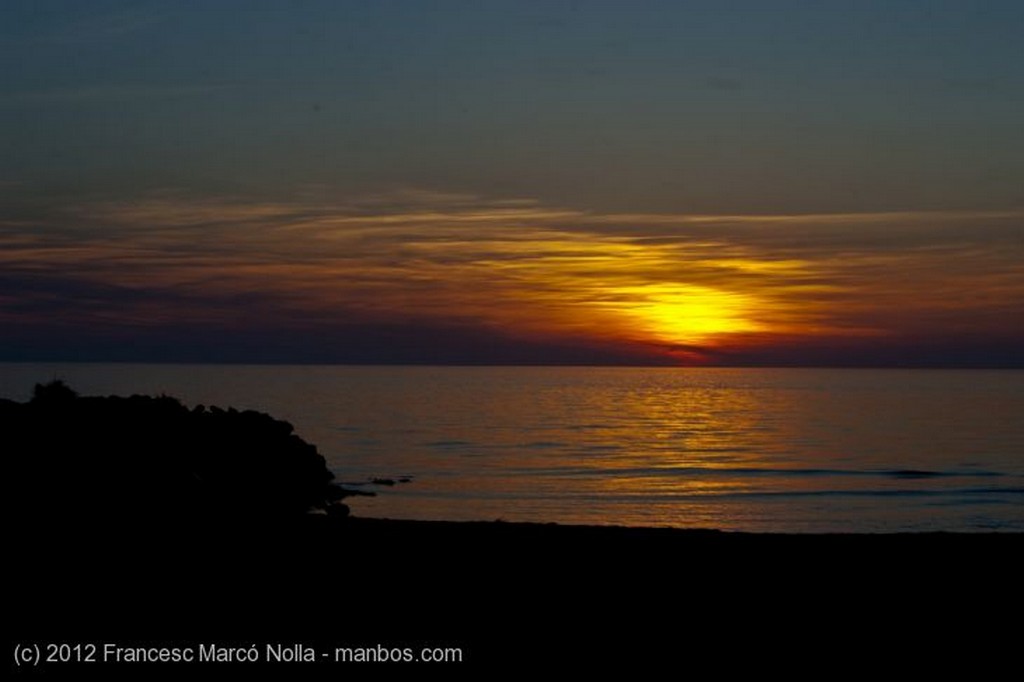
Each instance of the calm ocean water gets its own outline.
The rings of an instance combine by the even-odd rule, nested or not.
[[[191,405],[203,403],[258,409],[292,422],[300,435],[318,446],[339,479],[379,493],[350,500],[358,515],[400,518],[527,521],[721,528],[752,531],[1024,531],[1024,371],[401,367],[46,364],[0,364],[0,397],[27,399],[35,382],[63,378],[82,394],[167,393]],[[392,487],[366,484],[373,477],[413,479]]]

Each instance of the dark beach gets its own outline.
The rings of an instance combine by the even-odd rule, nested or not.
[[[1007,623],[1020,613],[1019,564],[1024,537],[1018,534],[768,535],[670,529],[566,526],[543,524],[390,521],[347,517],[318,466],[297,467],[307,473],[288,478],[275,455],[250,457],[257,471],[234,471],[236,460],[181,477],[168,460],[151,469],[151,458],[194,437],[193,422],[219,451],[238,427],[260,433],[248,446],[279,438],[289,456],[316,462],[314,453],[278,421],[254,414],[189,410],[165,399],[82,399],[57,393],[32,405],[0,404],[12,449],[8,451],[8,623],[14,642],[111,642],[173,646],[217,642],[240,646],[301,643],[325,651],[341,646],[455,647],[464,661],[442,672],[518,669],[595,672],[615,663],[646,672],[660,666],[752,672],[886,667],[945,670],[954,665],[981,675],[1012,659],[1019,635]],[[425,664],[350,664],[342,670],[320,660],[306,669],[343,675],[406,672],[422,675]],[[233,485],[236,479],[278,495],[278,502],[252,501]],[[299,513],[311,495],[333,511],[328,515]],[[114,438],[103,420],[121,420],[130,411],[132,417]],[[153,424],[169,419],[176,425],[156,437]],[[279,473],[277,478],[258,473],[264,465]],[[235,472],[214,483],[214,471]],[[196,463],[205,449],[192,443]]]
[[[300,642],[324,651],[340,646],[457,647],[465,660],[443,674],[505,670],[599,671],[617,665],[650,673],[664,666],[692,669],[723,666],[739,674],[770,670],[811,673],[838,665],[868,674],[876,669],[915,671],[961,670],[984,676],[1010,664],[1020,644],[1011,623],[1021,607],[1018,567],[1024,538],[1017,535],[776,536],[678,530],[485,523],[456,523],[312,518],[291,526],[229,526],[190,538],[70,539],[18,563],[10,618],[17,640],[183,645],[217,642],[243,646]],[[427,674],[423,664],[345,667],[344,675]]]

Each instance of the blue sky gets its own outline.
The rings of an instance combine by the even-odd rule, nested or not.
[[[311,183],[339,187],[427,186],[447,190],[530,197],[609,209],[743,212],[1005,207],[1018,204],[1024,179],[1024,148],[1019,123],[1024,106],[1024,64],[1019,43],[1024,31],[1024,5],[1017,2],[344,2],[331,1],[65,2],[4,2],[1,16],[3,176],[6,182],[113,191],[165,186],[280,192]]]

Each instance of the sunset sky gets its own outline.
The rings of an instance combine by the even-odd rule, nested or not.
[[[0,6],[0,360],[70,360],[421,363],[936,366],[1024,367],[1024,4],[1018,0],[456,1],[233,0],[157,1],[5,0]]]

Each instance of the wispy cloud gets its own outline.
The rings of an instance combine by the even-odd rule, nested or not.
[[[0,304],[0,313],[8,322],[63,310],[83,317],[123,315],[138,320],[151,315],[188,322],[237,319],[257,312],[285,324],[309,326],[341,319],[376,323],[415,320],[478,325],[515,334],[578,339],[608,339],[655,348],[708,348],[797,337],[872,337],[965,330],[1007,332],[1009,316],[1024,316],[1022,212],[845,214],[812,216],[614,215],[544,205],[529,199],[497,200],[416,190],[337,201],[254,201],[228,197],[199,198],[171,192],[151,194],[129,201],[93,202],[50,213],[35,222],[0,222],[0,256],[9,291],[22,290]]]

